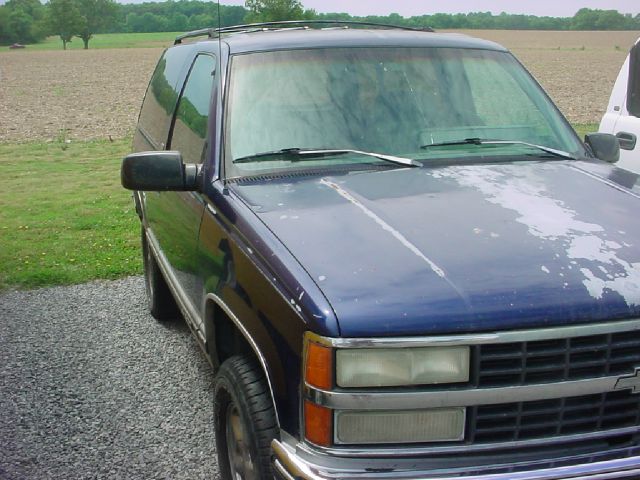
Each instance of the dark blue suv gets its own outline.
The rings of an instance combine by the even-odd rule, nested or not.
[[[199,31],[179,37],[160,59],[145,96],[131,154],[123,161],[122,184],[133,191],[141,222],[146,284],[151,313],[160,321],[183,314],[216,372],[214,406],[220,472],[227,479],[518,479],[522,480],[640,478],[640,237],[638,176],[615,168],[619,152],[615,137],[593,133],[582,142],[538,84],[506,49],[496,44],[459,35],[376,26],[307,23],[265,24]],[[205,34],[204,41],[184,42]]]

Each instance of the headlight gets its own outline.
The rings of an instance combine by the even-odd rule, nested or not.
[[[470,358],[469,347],[463,346],[445,347],[385,348],[339,349],[336,352],[336,382],[339,387],[373,387],[419,385],[468,382],[469,378],[469,370]]]

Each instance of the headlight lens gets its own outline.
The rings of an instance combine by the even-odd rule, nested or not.
[[[372,387],[418,385],[467,382],[469,378],[470,353],[468,346],[452,346],[446,347],[385,348],[340,349],[336,350],[336,382],[339,387]]]

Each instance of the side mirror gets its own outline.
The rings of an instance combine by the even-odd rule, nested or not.
[[[597,158],[610,163],[615,163],[619,160],[620,154],[620,147],[618,139],[614,135],[602,133],[592,133],[585,136],[585,142],[590,148],[593,153]]]
[[[121,182],[124,188],[132,190],[149,191],[192,191],[197,190],[198,179],[201,166],[193,164],[184,164],[180,153],[176,151],[150,151],[131,154],[124,158],[121,168]]]

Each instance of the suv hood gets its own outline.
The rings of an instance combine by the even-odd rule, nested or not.
[[[567,324],[635,316],[640,312],[640,230],[638,194],[599,175],[621,171],[598,163],[556,162],[381,170],[322,177],[294,177],[277,181],[234,184],[233,188],[301,263],[329,300],[337,317],[342,335],[348,337],[472,332]]]

